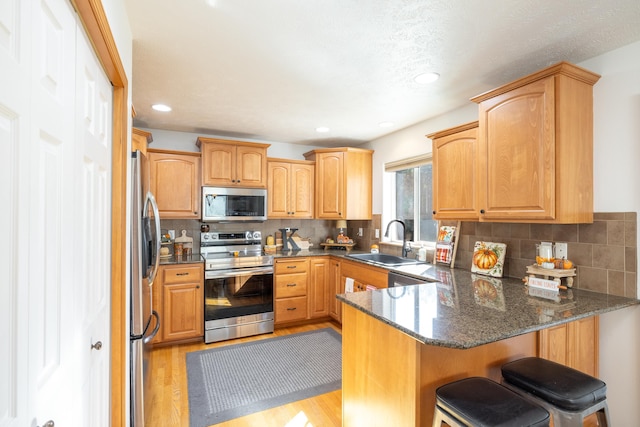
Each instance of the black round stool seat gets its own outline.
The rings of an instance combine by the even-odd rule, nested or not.
[[[504,364],[502,368],[502,374],[505,381],[542,399],[560,408],[570,411],[582,411],[606,399],[606,385],[603,381],[569,367],[551,361],[536,357],[528,357]]]
[[[549,426],[550,414],[543,408],[527,400],[503,386],[489,379],[480,377],[472,377],[453,382],[439,387],[436,391],[436,410],[443,409],[455,418],[474,426],[482,427],[487,426],[497,427]]]

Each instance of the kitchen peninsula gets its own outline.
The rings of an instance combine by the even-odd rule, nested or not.
[[[443,384],[468,376],[485,376],[499,381],[501,365],[511,360],[532,355],[542,355],[541,334],[553,327],[596,319],[598,315],[640,303],[638,300],[574,289],[549,294],[524,286],[520,280],[507,278],[499,279],[476,275],[464,270],[433,267],[423,276],[427,279],[441,281],[417,285],[343,294],[337,297],[343,304],[343,426],[365,425],[376,426],[396,425],[409,426],[431,426],[436,388]],[[592,354],[597,365],[597,340],[583,340],[573,348]]]

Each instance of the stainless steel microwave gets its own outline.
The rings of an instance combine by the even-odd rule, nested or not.
[[[267,217],[267,189],[208,187],[203,185],[202,190],[202,221],[209,222],[254,221],[252,222],[266,221]]]

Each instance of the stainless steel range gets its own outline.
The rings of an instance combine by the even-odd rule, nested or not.
[[[273,256],[262,254],[261,231],[245,231],[243,232],[211,232],[201,233],[201,242],[200,253],[205,257],[205,279],[204,283],[205,301],[205,342],[208,343],[247,336],[273,332],[274,328],[273,295]]]

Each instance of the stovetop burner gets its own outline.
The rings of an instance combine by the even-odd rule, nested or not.
[[[200,252],[205,259],[205,270],[214,270],[251,267],[273,265],[273,256],[269,255],[264,255],[262,251],[261,231],[245,231],[243,232],[207,232],[201,233],[201,243]]]

